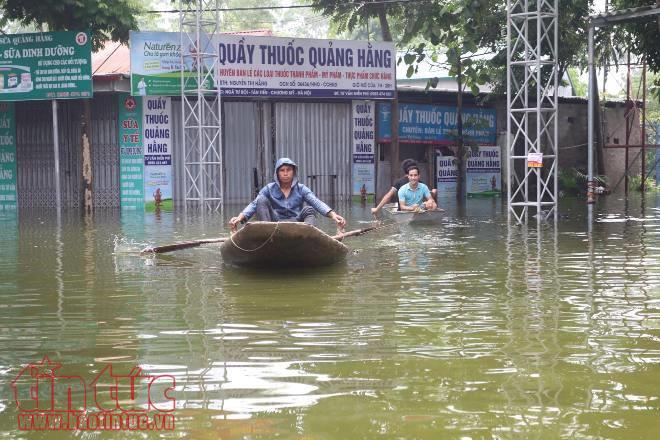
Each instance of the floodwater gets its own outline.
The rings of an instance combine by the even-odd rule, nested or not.
[[[500,200],[470,200],[464,210],[448,204],[442,225],[421,227],[391,226],[346,241],[352,250],[345,264],[320,269],[267,272],[224,267],[215,244],[154,257],[140,257],[135,251],[144,246],[226,234],[221,214],[184,212],[120,216],[118,211],[98,211],[90,221],[73,212],[20,211],[20,220],[4,217],[0,220],[0,431],[2,438],[189,438],[193,439],[542,438],[656,438],[660,425],[660,195],[626,201],[614,195],[602,198],[593,209],[591,227],[583,200],[562,199],[558,223],[532,221],[528,226],[509,226]],[[122,410],[144,411],[152,401],[149,416],[173,414],[172,431],[144,431],[146,424],[113,432],[86,431],[94,417],[78,418],[79,430],[36,432],[25,416],[31,409],[49,410],[51,382],[56,408],[66,410],[70,398],[73,410],[85,406],[88,416],[118,401]],[[356,205],[343,208],[352,228],[368,226],[369,210]],[[132,403],[127,376],[133,367],[142,368],[137,379]],[[47,356],[60,367],[25,368]],[[144,386],[153,380],[152,393]],[[174,379],[174,391],[165,392]]]

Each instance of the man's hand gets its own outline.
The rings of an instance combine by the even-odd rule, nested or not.
[[[428,200],[424,202],[424,208],[427,210],[435,210],[437,207],[437,205],[435,201],[431,198],[428,199]]]
[[[378,217],[377,216],[380,210],[380,208],[376,207],[372,208],[371,209],[372,214],[374,217]]]
[[[237,216],[230,219],[229,223],[230,229],[232,232],[236,232],[237,228],[237,226],[245,217],[243,213],[242,213]]]
[[[330,210],[329,217],[335,221],[340,229],[344,228],[346,224],[346,220],[335,212]]]

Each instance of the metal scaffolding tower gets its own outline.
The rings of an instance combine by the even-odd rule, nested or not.
[[[184,187],[185,203],[186,207],[193,205],[214,210],[221,208],[223,204],[223,160],[221,114],[221,99],[215,88],[214,74],[218,63],[219,0],[199,0],[192,2],[180,1],[181,70],[182,74],[181,88],[182,102],[183,151],[185,172]]]
[[[558,141],[557,99],[558,15],[557,0],[507,0],[507,161],[508,217],[513,216],[518,223],[526,223],[530,207],[536,208],[537,220],[546,219],[557,214],[557,191]]]

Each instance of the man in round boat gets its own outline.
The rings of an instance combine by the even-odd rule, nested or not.
[[[423,183],[419,182],[419,177],[420,173],[418,167],[416,165],[408,167],[408,176],[409,182],[402,186],[398,191],[399,207],[401,211],[433,210],[437,207],[431,195],[429,188]]]
[[[408,173],[409,168],[414,166],[417,167],[418,165],[414,159],[409,158],[402,161],[401,166],[404,175],[399,179],[395,181],[390,189],[383,197],[376,207],[370,210],[375,217],[385,205],[391,202],[397,204],[397,209],[400,210],[398,200],[398,192],[400,188],[409,182]],[[437,189],[431,190],[431,195],[433,199],[437,199]],[[434,209],[438,207],[436,203],[434,207],[428,209]]]
[[[316,223],[316,211],[336,222],[339,228],[343,229],[346,223],[345,219],[323,202],[306,186],[297,181],[297,164],[289,158],[279,158],[275,165],[274,182],[269,183],[260,190],[256,198],[237,216],[230,219],[229,224],[231,230],[235,231],[239,223],[245,223],[256,213],[257,220],[275,222],[279,221],[302,222],[312,225]]]

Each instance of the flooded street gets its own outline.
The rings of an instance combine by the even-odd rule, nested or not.
[[[591,228],[583,200],[563,199],[557,224],[532,222],[527,226],[509,226],[501,200],[471,199],[463,209],[448,204],[441,226],[392,225],[345,241],[351,250],[346,262],[326,268],[259,271],[223,266],[217,244],[152,257],[137,255],[143,246],[227,235],[226,219],[240,208],[235,206],[222,214],[183,212],[121,216],[118,210],[96,212],[93,220],[85,220],[76,212],[20,211],[20,219],[0,217],[0,432],[3,438],[158,438],[224,439],[503,438],[654,438],[660,425],[660,196],[623,200],[614,195],[601,199],[594,208]],[[109,364],[122,376],[138,365],[144,374],[175,377],[175,429],[161,432],[44,432],[19,432],[12,382],[27,364],[40,362],[44,355],[61,364],[60,375],[79,376],[89,383]],[[370,225],[370,210],[354,204],[340,209],[353,229]],[[329,221],[322,219],[319,226],[333,233]]]

